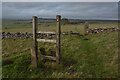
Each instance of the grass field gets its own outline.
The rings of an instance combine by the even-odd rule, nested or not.
[[[31,32],[32,34],[32,23],[31,23],[27,21],[3,21],[3,25],[2,30],[4,32]],[[67,24],[65,25],[61,25],[61,31],[63,32],[68,31],[72,31],[70,30],[74,31],[79,32],[82,34],[84,33],[84,24],[77,24],[75,25],[71,24]],[[56,23],[38,23],[38,30],[45,31],[49,30],[50,31],[56,31]],[[95,24],[91,23],[90,22],[89,27],[92,28],[107,27],[117,27],[118,25],[118,23],[116,22],[112,23],[93,23]],[[7,27],[7,29],[4,28]]]
[[[114,32],[104,32],[102,33],[89,35],[81,37],[77,35],[66,35],[61,37],[61,64],[57,65],[56,63],[52,61],[41,60],[40,59],[39,64],[37,69],[32,69],[30,62],[31,55],[30,54],[30,49],[32,46],[32,39],[20,39],[16,40],[10,39],[3,39],[2,42],[2,53],[3,57],[2,60],[3,64],[2,69],[2,77],[5,78],[118,78],[118,32],[116,31]],[[9,22],[3,22],[3,31],[8,32],[32,32],[32,24],[27,22],[22,22],[18,23],[17,21],[15,22],[11,22],[7,21]],[[78,25],[62,25],[62,32],[67,31],[71,31],[69,30],[80,32],[82,35],[84,32],[83,24],[80,24]],[[44,24],[39,23],[39,29],[42,30],[55,30],[56,28],[55,24],[53,23]],[[117,23],[101,23],[97,24],[90,24],[90,28],[103,27],[117,27]],[[47,52],[49,53],[49,50],[54,49],[55,51],[55,47],[56,46],[51,43],[39,43],[39,47],[45,47]],[[5,30],[4,27],[8,27]],[[89,40],[84,40],[87,39]]]

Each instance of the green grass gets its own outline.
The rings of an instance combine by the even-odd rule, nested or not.
[[[31,56],[30,53],[30,49],[32,46],[32,39],[20,39],[16,40],[10,39],[3,39],[2,42],[2,54],[6,54],[9,56],[3,56],[2,60],[4,64],[6,61],[10,61],[14,63],[8,65],[4,65],[2,68],[2,77],[5,78],[118,78],[118,32],[116,31],[114,32],[108,32],[96,34],[89,35],[82,37],[80,37],[76,35],[66,35],[61,37],[61,64],[57,65],[54,61],[39,60],[38,68],[37,69],[33,69],[31,66],[30,61]],[[76,31],[82,33],[84,32],[82,26],[83,28],[83,24],[79,25],[66,25],[62,26],[62,31],[71,31],[69,30]],[[39,48],[43,46],[46,50],[48,54],[50,49],[55,50],[55,45],[54,45],[51,43],[39,43]],[[110,26],[117,25],[116,23],[112,24],[104,23],[106,24],[100,24],[101,26],[106,25],[109,27]],[[53,30],[53,28],[43,26],[45,27],[43,28],[42,26],[41,29],[46,30]],[[24,29],[26,28],[16,28],[16,30],[20,30],[24,32],[25,31]],[[7,31],[11,30],[11,31],[15,32],[15,28],[6,30]],[[97,27],[98,24],[91,24],[90,28],[92,25]],[[70,70],[75,70],[75,72],[73,72],[69,73]],[[50,24],[49,25],[53,25],[55,28],[55,25],[54,24]],[[48,24],[41,24],[43,25],[47,25]],[[88,39],[89,40],[84,40],[84,39]],[[30,29],[32,28],[27,28]],[[74,64],[69,64],[72,63]]]
[[[32,32],[32,23],[31,23],[27,21],[3,21],[3,24],[2,29],[3,27],[2,31],[7,32]],[[68,31],[67,32],[69,31],[80,32],[82,35],[84,32],[84,24],[75,24],[77,25],[70,24],[62,25],[64,24],[61,25],[61,31],[64,32]],[[38,23],[38,30],[45,31],[56,31],[56,23]],[[112,23],[93,23],[95,24],[91,23],[90,22],[89,27],[92,28],[107,27],[117,27],[118,25],[118,23],[116,22]],[[6,26],[8,29],[5,29]],[[20,23],[18,24],[15,23]]]

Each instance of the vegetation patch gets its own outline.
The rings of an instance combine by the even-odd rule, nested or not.
[[[38,63],[38,68],[32,68],[31,65],[31,59],[30,48],[32,47],[33,43],[33,39],[29,38],[30,39],[15,39],[17,40],[11,39],[3,39],[2,42],[2,53],[3,57],[2,60],[3,64],[2,71],[2,77],[5,78],[116,78],[120,77],[118,74],[118,33],[117,31],[111,32],[105,32],[97,34],[87,35],[83,36],[84,31],[83,24],[78,24],[74,25],[70,24],[65,24],[67,25],[61,25],[62,31],[61,29],[62,32],[71,31],[79,32],[81,34],[79,35],[67,35],[61,36],[61,60],[60,64],[56,64],[56,62],[47,60],[42,60],[40,57]],[[21,21],[19,24],[13,24],[17,22],[9,22],[7,23],[3,22],[3,27],[5,26],[8,28],[6,29],[3,28],[3,31],[8,32],[32,32],[32,24],[28,22],[25,26]],[[38,43],[38,46],[39,50],[41,47],[45,48],[47,55],[52,55],[56,54],[54,53],[56,46],[55,44],[47,43],[40,43],[42,42]],[[39,30],[47,31],[50,30],[56,30],[56,24],[52,23],[47,23],[44,25],[45,23],[39,23],[42,25],[39,25]],[[97,23],[93,24],[90,24],[90,28],[97,28],[105,26],[108,27],[117,26],[117,23]],[[39,51],[38,55],[42,55],[41,54],[40,49]],[[48,26],[46,25],[51,25],[49,27],[45,27],[43,26]],[[9,55],[10,56],[5,56],[5,54]],[[84,40],[84,39],[88,39],[89,40]]]
[[[13,61],[7,60],[5,61],[3,61],[2,66],[13,64]]]

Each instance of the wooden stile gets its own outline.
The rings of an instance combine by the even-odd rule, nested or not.
[[[41,47],[40,52],[42,52],[41,55],[42,53],[41,57],[43,57],[45,59],[56,60],[56,61],[59,65],[60,61],[60,40],[61,34],[60,36],[61,32],[61,25],[60,24],[61,20],[61,16],[59,15],[56,16],[57,23],[56,26],[57,26],[56,30],[57,28],[56,32],[46,31],[38,31],[37,33],[37,29],[38,23],[37,25],[38,21],[38,18],[35,16],[33,16],[33,49],[31,49],[32,63],[33,66],[36,67],[37,67],[38,59],[38,54],[37,56],[38,52],[38,46],[37,42],[39,41],[40,42],[47,42],[56,43],[56,57],[50,56],[46,56],[46,54],[45,49],[42,49]],[[47,34],[56,34],[56,40],[44,39],[37,39],[37,35],[38,33]]]

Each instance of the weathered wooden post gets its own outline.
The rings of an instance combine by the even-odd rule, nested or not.
[[[58,15],[56,17],[57,22],[56,27],[57,25],[56,34],[56,61],[59,65],[60,61],[60,40],[61,34],[60,36],[61,32],[61,24],[60,26],[61,21],[61,17],[62,16]]]
[[[85,34],[86,36],[89,32],[89,26],[88,22],[85,22],[84,28]]]
[[[32,66],[35,67],[37,67],[38,56],[37,55],[38,51],[37,46],[38,48],[37,43],[37,35],[36,31],[37,33],[38,22],[38,18],[35,16],[33,16],[33,49],[31,49],[32,62]]]

